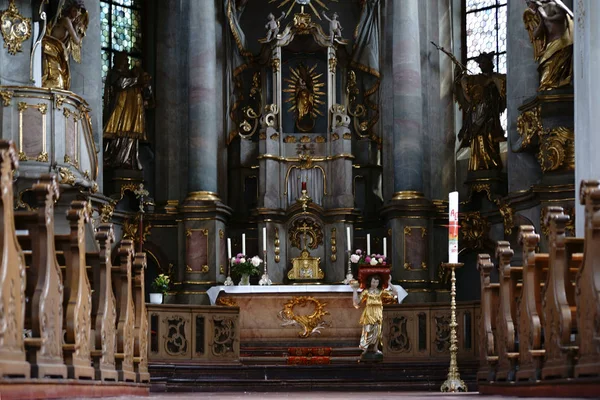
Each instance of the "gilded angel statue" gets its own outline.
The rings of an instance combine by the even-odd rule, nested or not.
[[[81,61],[81,45],[89,24],[89,15],[82,0],[59,0],[54,15],[49,24],[48,30],[42,41],[42,87],[70,90],[71,82],[69,55],[79,64]]]
[[[534,58],[539,64],[538,68],[540,79],[539,91],[549,90],[570,84],[573,76],[573,39],[574,31],[572,11],[560,0],[527,0],[528,7],[523,15],[523,20],[534,48]]]

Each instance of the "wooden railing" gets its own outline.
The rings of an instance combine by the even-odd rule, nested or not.
[[[144,270],[146,266],[145,253],[134,254],[133,242],[124,240],[119,246],[120,266],[111,266],[111,249],[114,237],[111,224],[103,224],[98,227],[95,238],[99,252],[87,253],[85,231],[90,211],[86,202],[73,201],[67,215],[71,231],[65,235],[55,235],[54,230],[54,205],[60,194],[55,177],[51,175],[44,176],[32,187],[37,203],[37,210],[13,212],[13,173],[18,167],[17,153],[12,143],[0,140],[0,278],[0,378],[63,378],[109,381],[149,382],[147,351],[148,324],[144,300]]]
[[[569,219],[561,207],[549,207],[545,222],[549,229],[549,254],[541,254],[536,251],[540,238],[532,226],[521,226],[519,238],[523,253],[523,265],[517,266],[511,265],[513,253],[508,242],[498,241],[496,255],[498,261],[499,283],[491,283],[490,273],[494,267],[488,254],[479,254],[478,265],[481,276],[481,322],[480,330],[485,336],[480,343],[480,354],[487,355],[480,358],[479,381],[488,385],[501,385],[503,381],[526,382],[542,385],[555,379],[569,379],[573,382],[593,376],[600,377],[600,332],[598,325],[600,314],[600,186],[598,181],[584,181],[581,186],[581,199],[585,206],[585,238],[568,238],[564,232]]]

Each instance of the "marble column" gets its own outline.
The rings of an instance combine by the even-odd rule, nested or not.
[[[188,107],[189,113],[188,117],[189,125],[188,150],[189,163],[188,168],[188,195],[197,192],[210,192],[215,195],[217,191],[217,152],[218,148],[217,133],[217,105],[215,98],[217,93],[216,42],[216,9],[214,0],[194,2],[189,4],[188,57]]]
[[[393,156],[386,159],[393,159],[393,194],[390,203],[382,209],[382,215],[387,220],[388,235],[391,239],[390,255],[392,266],[392,279],[407,289],[410,294],[405,302],[419,302],[432,301],[436,295],[431,291],[429,256],[431,229],[429,220],[432,212],[432,205],[424,196],[424,160],[426,131],[423,126],[423,115],[428,109],[423,97],[428,95],[428,90],[423,88],[422,70],[426,74],[432,66],[426,56],[422,59],[422,41],[428,37],[428,29],[421,29],[420,22],[430,23],[429,11],[431,4],[414,0],[407,0],[400,2],[393,2],[387,6],[392,26],[387,38],[392,44],[384,47],[387,54],[391,51],[392,77],[386,84],[393,87],[391,95],[393,104],[393,132],[388,143],[393,149]],[[381,87],[386,87],[385,77]],[[421,59],[427,64],[421,65]],[[384,88],[384,99],[387,94]],[[432,79],[439,79],[439,75]]]
[[[156,153],[155,200],[158,205],[166,204],[171,209],[187,195],[187,135],[188,112],[187,105],[187,38],[188,16],[187,10],[189,2],[182,0],[175,1],[156,1],[157,12],[156,37],[156,98],[160,100],[160,107],[156,107],[155,114],[155,124],[156,132],[155,139]]]
[[[576,236],[584,237],[584,208],[580,205],[579,186],[582,179],[600,179],[600,160],[596,154],[600,148],[600,136],[597,131],[600,121],[600,86],[597,74],[597,66],[600,61],[600,26],[598,22],[600,18],[600,2],[593,0],[576,0],[574,6],[575,20],[574,57],[575,125],[575,176],[576,210],[575,214]]]
[[[394,192],[414,191],[423,192],[423,147],[422,124],[421,54],[419,20],[419,0],[406,0],[402,2],[395,2],[393,9],[393,71],[394,105],[393,115],[394,121],[393,131],[394,161]]]
[[[205,291],[210,287],[224,281],[227,273],[226,239],[227,235],[225,227],[232,210],[221,202],[218,192],[219,185],[218,178],[219,149],[225,147],[221,124],[219,124],[217,107],[222,95],[222,87],[219,83],[222,69],[218,67],[219,56],[222,52],[222,46],[217,46],[218,32],[223,15],[218,12],[215,3],[219,0],[207,0],[196,2],[188,2],[188,38],[187,42],[188,104],[188,140],[187,197],[179,209],[183,217],[180,227],[182,257],[179,261],[180,275],[185,276],[176,302],[198,304],[210,304]]]

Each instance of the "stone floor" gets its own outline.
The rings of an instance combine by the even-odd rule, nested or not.
[[[363,400],[366,398],[374,400],[403,399],[421,399],[442,400],[451,399],[455,400],[459,396],[463,398],[474,399],[479,398],[489,400],[499,400],[516,399],[516,397],[490,396],[479,395],[478,393],[448,394],[429,392],[355,392],[351,393],[345,392],[274,392],[265,393],[255,392],[243,392],[207,393],[199,392],[197,393],[152,393],[150,398],[142,397],[127,397],[105,398],[102,400],[128,400],[132,399],[139,400],[174,400],[195,399],[199,398],[206,399],[224,399],[228,400],[245,399],[262,399],[266,400],[285,399],[296,400],[319,399],[348,400],[359,399]],[[544,397],[538,397],[535,399],[551,399]],[[567,400],[575,398],[563,398],[560,400]]]

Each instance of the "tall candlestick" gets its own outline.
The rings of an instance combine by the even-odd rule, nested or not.
[[[449,195],[449,249],[448,247],[449,255],[449,263],[458,263],[458,216],[459,196],[458,192],[451,192]]]
[[[370,237],[370,234],[367,234],[367,255],[371,255]]]
[[[267,248],[267,238],[266,227],[263,227],[263,252],[266,252]]]
[[[227,240],[227,241],[228,260],[231,260],[232,256],[231,247],[231,240],[229,237]]]
[[[246,255],[246,244],[245,240],[246,236],[245,234],[246,233],[242,234],[242,253],[245,257]]]
[[[350,233],[350,227],[348,227],[346,228],[347,244],[347,251],[351,251]]]
[[[387,239],[385,236],[383,239],[383,254],[384,258],[387,258]]]

